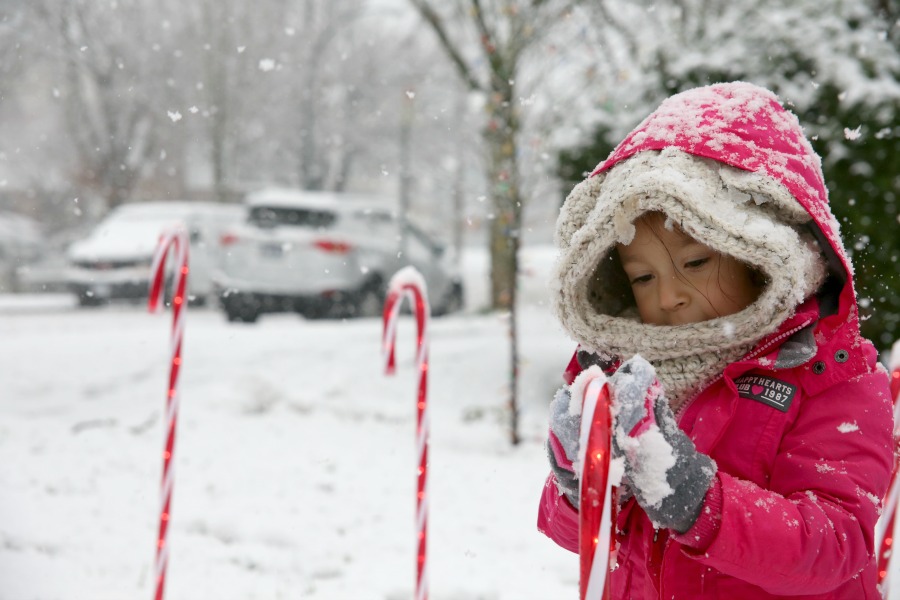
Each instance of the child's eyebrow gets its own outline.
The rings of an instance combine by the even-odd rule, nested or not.
[[[628,246],[622,246],[617,249],[620,261],[623,265],[640,262],[644,262],[640,255],[636,256],[629,252],[630,245]],[[689,236],[685,235],[676,239],[676,249],[682,249],[694,245],[698,246],[705,249],[709,249],[709,247]]]

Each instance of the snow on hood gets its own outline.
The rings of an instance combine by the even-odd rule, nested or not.
[[[116,220],[102,223],[86,238],[73,244],[68,253],[70,259],[75,261],[88,260],[151,260],[154,253],[161,233],[170,226],[179,223],[179,219],[159,220]]]
[[[73,261],[114,260],[152,260],[162,232],[171,226],[178,225],[187,226],[192,219],[192,215],[203,207],[196,208],[186,203],[181,202],[161,203],[149,202],[121,206],[112,212],[94,228],[87,237],[73,244],[68,251],[68,258]]]
[[[163,231],[175,225],[180,225],[189,228],[200,222],[239,222],[245,211],[244,207],[208,202],[166,201],[128,204],[118,207],[96,226],[87,237],[71,245],[68,251],[68,258],[73,261],[146,260],[151,261]]]

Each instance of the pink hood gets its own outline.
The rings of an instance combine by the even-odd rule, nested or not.
[[[764,173],[782,184],[815,221],[844,270],[843,277],[846,281],[852,298],[852,266],[841,241],[838,222],[830,210],[819,157],[807,140],[796,116],[785,109],[771,91],[746,82],[732,82],[693,89],[673,96],[664,101],[659,108],[634,129],[591,174],[596,175],[639,152],[673,147],[697,156],[713,159],[743,170]]]

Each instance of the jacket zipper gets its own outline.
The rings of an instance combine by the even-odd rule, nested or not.
[[[756,358],[777,343],[803,329],[816,320],[811,317],[801,324],[783,333],[769,341],[768,343],[747,355],[741,360],[751,360]],[[724,377],[724,371],[705,386],[692,395],[676,412],[674,416],[676,421],[680,426],[680,421],[687,409],[703,391]]]
[[[660,599],[665,597],[663,586],[664,578],[663,573],[665,562],[665,556],[671,540],[670,536],[666,535],[661,543],[659,541],[659,528],[654,527],[653,542],[653,548],[651,551],[651,557],[658,558],[659,563],[656,572],[657,581],[656,586]]]
[[[816,319],[810,318],[799,325],[777,336],[761,347],[745,356],[742,360],[751,360],[756,358],[772,347],[774,345],[811,324]],[[674,416],[678,425],[689,407],[703,391],[724,377],[724,370],[720,374],[702,389],[693,394],[676,412]],[[659,560],[657,588],[662,598],[663,590],[663,570],[665,562],[665,555],[668,549],[670,537],[666,536]],[[659,530],[654,527],[653,543],[656,544],[658,540]]]

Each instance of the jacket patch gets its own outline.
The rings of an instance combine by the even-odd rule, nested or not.
[[[796,386],[772,377],[760,375],[744,375],[734,379],[739,397],[755,400],[784,412],[787,412],[797,390]]]

